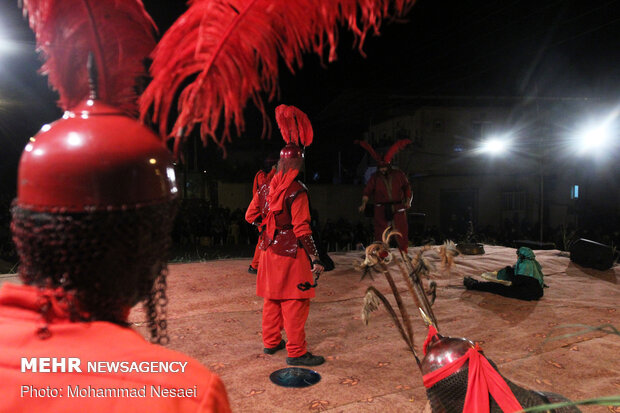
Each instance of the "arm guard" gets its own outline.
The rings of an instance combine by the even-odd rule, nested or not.
[[[318,257],[319,254],[311,234],[307,234],[298,238],[299,241],[301,245],[308,254],[309,255]]]

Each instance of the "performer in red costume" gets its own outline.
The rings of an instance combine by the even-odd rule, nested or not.
[[[311,125],[306,115],[294,106],[279,105],[276,109],[276,119],[287,145],[281,151],[276,173],[268,186],[256,193],[246,213],[246,220],[262,228],[259,244],[263,251],[258,268],[257,285],[257,295],[264,298],[262,326],[264,353],[273,354],[286,346],[288,355],[286,364],[312,366],[323,364],[325,358],[308,353],[305,335],[305,325],[309,311],[310,298],[315,296],[313,274],[318,278],[324,268],[312,237],[307,189],[297,178],[304,161],[304,150],[298,145],[308,146],[312,142],[313,134]],[[287,332],[288,344],[283,340],[281,333],[282,327]]]
[[[252,192],[253,198],[258,191],[268,186],[276,171],[277,158],[270,156],[265,159],[264,169],[259,170],[255,176],[253,181]],[[262,251],[259,246],[259,241],[257,243],[254,254],[253,259],[247,271],[252,274],[257,274],[260,257]]]
[[[20,261],[19,276],[24,285],[4,284],[0,290],[0,412],[230,412],[226,392],[219,378],[192,358],[160,346],[168,341],[165,316],[166,302],[166,259],[178,195],[171,155],[157,135],[123,112],[132,110],[134,78],[142,68],[142,60],[154,46],[153,27],[140,1],[52,2],[24,0],[24,5],[47,60],[44,67],[65,111],[63,118],[43,128],[26,146],[19,164],[17,197],[13,205],[11,230]],[[127,321],[131,307],[143,302],[152,343],[147,342]],[[118,371],[88,367],[88,362],[118,363]],[[91,72],[87,74],[87,53]]]
[[[359,208],[360,213],[364,211],[370,198],[373,198],[374,206],[374,240],[381,240],[383,232],[389,225],[402,234],[398,239],[399,248],[406,253],[408,246],[408,225],[406,211],[411,207],[412,197],[411,187],[405,173],[391,165],[392,158],[398,151],[412,141],[406,139],[395,142],[382,159],[368,143],[361,141],[355,141],[366,149],[377,162],[378,171],[373,174],[363,190],[362,203]]]

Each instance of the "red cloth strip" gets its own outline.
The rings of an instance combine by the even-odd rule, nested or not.
[[[468,387],[464,405],[463,413],[480,413],[489,412],[489,392],[504,413],[510,413],[522,410],[522,407],[500,374],[495,370],[484,356],[479,352],[480,348],[476,347],[475,349],[469,349],[465,355],[451,363],[424,376],[423,381],[426,388],[429,388],[438,382],[446,378],[457,371],[465,362],[469,360]]]
[[[463,365],[469,358],[470,352],[475,349],[470,349],[466,354],[453,362],[445,365],[439,369],[433,371],[423,376],[423,382],[425,387],[430,388],[438,382],[446,378],[454,373],[460,369]]]
[[[423,352],[425,356],[427,352],[427,347],[430,342],[434,336],[438,333],[436,329],[433,325],[430,325],[428,329],[428,333],[426,338],[423,344]]]

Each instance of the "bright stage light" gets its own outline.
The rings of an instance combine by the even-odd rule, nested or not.
[[[609,129],[605,124],[593,130],[587,131],[584,135],[582,139],[582,145],[585,150],[597,149],[602,147],[608,142],[610,135]]]
[[[15,49],[15,44],[11,40],[4,38],[0,35],[0,54],[9,53],[14,51]]]
[[[583,153],[603,150],[609,142],[611,137],[610,125],[605,124],[595,127],[586,129],[582,132],[578,143],[580,152]]]
[[[578,135],[576,140],[577,150],[579,154],[593,153],[597,153],[601,154],[606,152],[612,150],[614,145],[617,145],[617,135],[613,140],[615,133],[615,122],[618,116],[618,112],[615,111],[605,119],[595,123],[591,123],[582,129],[582,130]]]
[[[509,146],[509,142],[507,138],[492,137],[481,143],[479,150],[480,152],[487,153],[494,155],[502,154],[502,153],[506,152]]]

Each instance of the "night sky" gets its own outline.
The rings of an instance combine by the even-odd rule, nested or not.
[[[303,68],[293,75],[284,68],[280,80],[281,98],[268,106],[270,110],[280,103],[293,104],[308,113],[316,131],[316,152],[335,149],[344,151],[354,158],[363,154],[350,141],[361,138],[370,111],[386,109],[390,102],[381,96],[395,95],[488,96],[547,96],[594,97],[617,105],[620,92],[620,1],[593,0],[589,1],[419,0],[404,22],[384,23],[380,37],[369,37],[364,48],[367,58],[362,57],[352,46],[352,36],[344,29],[341,34],[338,61],[322,66],[318,55],[306,55]],[[9,46],[0,46],[0,190],[6,194],[14,190],[17,159],[28,137],[37,132],[42,124],[56,119],[61,114],[54,104],[56,96],[46,88],[47,80],[36,73],[40,64],[34,52],[34,38],[14,0],[0,0],[0,41],[10,39]],[[260,122],[255,110],[249,107],[247,113],[248,131],[229,145],[229,152],[254,146],[267,150],[281,147],[281,139],[276,135],[269,143],[259,142]],[[183,1],[144,1],[147,9],[163,32],[186,9]],[[205,149],[211,156],[220,156],[214,144]],[[329,136],[329,144],[320,142],[322,136]]]

